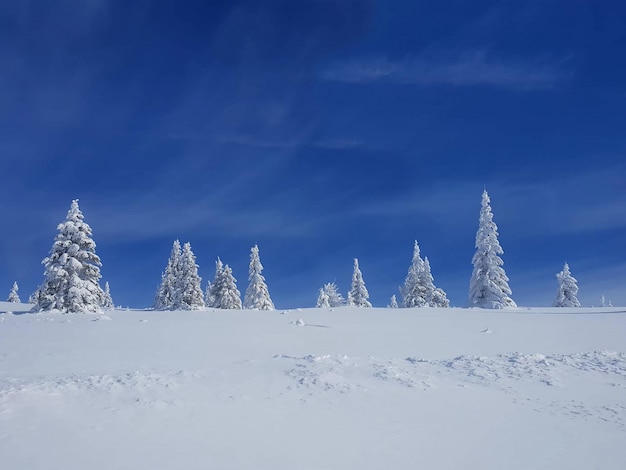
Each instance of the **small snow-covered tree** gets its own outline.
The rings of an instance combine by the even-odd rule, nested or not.
[[[109,310],[114,308],[114,303],[110,293],[110,287],[108,281],[106,281],[105,284],[104,293],[101,307],[104,309],[109,309]]]
[[[212,286],[215,300],[214,301],[213,308],[226,309],[242,309],[241,295],[236,285],[236,280],[232,274],[232,270],[228,265],[224,265],[219,274],[219,277],[213,282]]]
[[[556,300],[554,306],[557,307],[580,307],[581,305],[577,298],[578,288],[576,279],[570,273],[569,265],[565,262],[563,270],[556,275],[559,285]]]
[[[104,293],[99,284],[101,262],[95,251],[96,245],[92,237],[91,227],[85,222],[77,200],[73,200],[64,222],[57,226],[58,232],[50,252],[50,256],[41,261],[45,268],[45,276],[44,281],[39,291],[36,308],[40,311],[57,311],[66,313],[87,312],[96,312],[100,310]]]
[[[372,304],[368,301],[369,296],[362,274],[359,268],[358,259],[354,258],[354,268],[351,285],[351,288],[348,294],[348,305],[359,307],[372,307]]]
[[[196,258],[191,249],[190,243],[186,242],[183,246],[180,258],[179,277],[177,284],[178,288],[175,296],[173,308],[184,310],[198,310],[205,307],[204,296],[201,286],[201,279],[198,273],[198,266],[196,263]]]
[[[408,270],[404,285],[399,289],[403,298],[402,302],[402,306],[406,308],[421,307],[427,305],[428,292],[426,287],[423,283],[424,279],[424,261],[420,255],[420,249],[417,241],[415,239],[412,263]]]
[[[450,302],[445,292],[440,288],[435,288],[434,292],[433,290],[432,302],[431,306],[436,307],[448,308],[450,306]]]
[[[256,245],[251,248],[249,271],[249,284],[246,290],[243,307],[247,309],[268,310],[274,310],[274,305],[272,301],[264,278],[261,273],[263,269],[260,259],[258,246]]]
[[[37,286],[37,287],[33,293],[31,293],[28,299],[28,303],[36,306],[39,304],[39,300],[41,295],[41,286]]]
[[[205,306],[208,308],[212,308],[214,303],[214,299],[212,289],[212,282],[208,280],[207,285],[205,292]]]
[[[324,288],[320,288],[319,293],[316,304],[316,308],[331,308],[330,301],[328,294]]]
[[[21,301],[19,296],[18,293],[19,288],[17,282],[14,282],[14,283],[10,292],[7,299],[8,302],[16,303],[20,303]]]
[[[449,300],[448,300],[445,292],[442,288],[437,288],[434,283],[434,279],[432,275],[429,261],[426,256],[423,263],[423,270],[419,276],[419,281],[426,293],[425,301],[428,306],[433,307],[449,307]]]
[[[498,229],[494,222],[488,194],[486,190],[482,194],[481,210],[475,244],[476,250],[472,260],[473,271],[470,283],[469,301],[471,306],[496,309],[507,307],[517,307],[511,296],[511,290],[508,284],[509,280],[503,268],[503,261],[500,256],[503,252],[498,240]]]
[[[161,310],[173,309],[178,295],[180,275],[180,262],[182,254],[181,244],[179,240],[174,240],[172,250],[166,268],[162,275],[161,283],[156,293],[154,309]]]
[[[335,282],[330,282],[332,283],[327,283],[322,287],[328,297],[329,305],[331,308],[343,306],[345,304],[345,300],[342,295],[339,291],[337,286]]]
[[[223,271],[224,267],[222,262],[219,256],[216,262],[216,267],[213,281],[208,281],[205,297],[205,303],[208,308],[220,308],[217,304],[217,287],[221,281],[223,275]]]
[[[396,309],[399,307],[397,302],[396,295],[392,295],[389,303],[388,308],[392,308]]]
[[[331,307],[338,307],[344,305],[344,298],[338,290],[336,283],[332,282],[333,283],[326,283],[319,291],[318,301],[317,302],[316,307],[320,308]]]

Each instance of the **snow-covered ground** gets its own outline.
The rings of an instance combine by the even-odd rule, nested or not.
[[[500,311],[457,309],[366,309],[348,308],[281,311],[208,311],[182,312],[117,311],[102,315],[18,314],[18,305],[0,303],[0,322],[0,463],[6,469],[325,469],[585,469],[623,469],[626,465],[626,318],[625,309],[515,309]]]

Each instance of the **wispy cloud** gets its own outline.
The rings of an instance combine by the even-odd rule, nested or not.
[[[512,183],[501,180],[496,182],[482,181],[441,181],[385,201],[364,204],[355,212],[361,217],[401,217],[422,215],[430,218],[443,227],[464,225],[466,221],[476,219],[478,212],[480,193],[485,185],[492,196],[497,224],[515,226],[515,235],[522,236],[572,234],[626,228],[626,196],[620,188],[623,184],[622,176],[626,171],[622,165],[597,171],[570,173],[556,177],[532,181],[520,181]]]
[[[421,85],[486,86],[520,90],[552,88],[556,83],[567,79],[571,74],[557,65],[538,60],[534,61],[513,60],[490,58],[485,51],[476,51],[449,58],[449,54],[443,54],[444,58],[436,57],[422,57],[393,60],[386,57],[368,58],[337,63],[323,71],[321,77],[325,80],[350,83],[395,83]]]

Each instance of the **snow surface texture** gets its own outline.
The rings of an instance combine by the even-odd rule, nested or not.
[[[433,468],[440,469],[623,469],[626,456],[626,311],[615,308],[487,309],[370,309],[342,307],[259,313],[250,310],[168,311],[110,311],[106,315],[0,314],[0,452],[3,468],[60,469],[325,469]],[[27,311],[30,305],[0,303],[0,311]]]

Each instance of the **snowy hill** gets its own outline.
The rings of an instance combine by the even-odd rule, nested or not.
[[[626,312],[622,309],[512,309],[500,311],[469,309],[365,309],[345,308],[283,311],[184,311],[177,312],[115,311],[104,315],[0,314],[0,452],[3,468],[54,469],[343,469],[421,468],[438,469],[623,469],[626,456]],[[0,310],[18,312],[16,304],[0,304]]]

